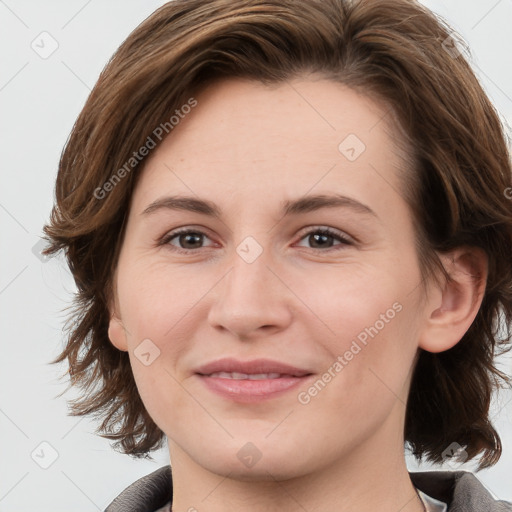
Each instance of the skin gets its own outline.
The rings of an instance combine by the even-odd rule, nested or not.
[[[455,345],[471,324],[479,308],[485,282],[486,260],[479,251],[464,247],[442,258],[453,282],[422,287],[411,212],[403,197],[400,173],[405,161],[395,146],[396,133],[386,119],[386,108],[342,85],[311,75],[270,87],[255,82],[236,79],[221,81],[197,96],[198,104],[148,158],[133,196],[125,236],[115,276],[115,302],[111,305],[110,340],[118,349],[128,351],[139,392],[150,415],[167,436],[173,470],[174,510],[244,511],[386,511],[419,512],[423,510],[407,472],[404,457],[403,424],[412,368],[419,348],[437,353]],[[244,360],[266,357],[307,369],[319,379],[349,349],[356,338],[396,304],[401,308],[378,332],[306,405],[297,399],[312,383],[262,403],[238,403],[211,392],[194,373],[198,366],[226,356]],[[347,205],[282,216],[281,201],[337,192],[371,208],[373,215]],[[196,212],[163,208],[143,213],[151,203],[172,194],[212,200],[221,210],[220,219]],[[350,134],[355,134],[367,148],[352,162],[337,147]],[[143,339],[150,339],[161,353],[149,366],[144,365],[134,354]],[[264,251],[250,264],[235,249],[250,235]],[[250,468],[236,454],[250,441],[261,458]],[[315,243],[315,228],[336,229],[349,243],[330,237]],[[173,231],[183,227],[206,234],[201,238],[171,237]]]

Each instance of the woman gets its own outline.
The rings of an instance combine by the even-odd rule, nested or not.
[[[511,380],[494,366],[494,356],[510,347],[512,308],[512,264],[511,161],[498,117],[445,25],[423,6],[409,0],[347,1],[176,0],[160,8],[128,37],[101,75],[75,125],[60,162],[55,205],[46,231],[51,253],[64,248],[79,291],[68,343],[58,360],[69,360],[72,383],[83,388],[73,413],[102,415],[101,431],[127,454],[144,455],[168,441],[171,464],[126,489],[106,511],[205,510],[274,510],[443,511],[512,510],[512,504],[495,501],[470,472],[408,473],[404,458],[404,445],[417,457],[440,463],[451,457],[462,462],[480,455],[480,469],[498,462],[501,441],[488,417],[492,390]]]

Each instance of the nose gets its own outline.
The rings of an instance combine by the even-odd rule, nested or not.
[[[213,291],[213,302],[208,315],[208,320],[214,328],[228,331],[239,339],[248,340],[263,335],[268,335],[284,329],[289,325],[292,319],[291,302],[293,298],[293,294],[287,286],[286,282],[269,259],[265,250],[258,258],[250,263],[236,252],[233,257],[233,264],[228,272]]]

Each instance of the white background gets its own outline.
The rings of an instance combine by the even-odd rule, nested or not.
[[[114,452],[106,440],[94,435],[95,422],[67,416],[66,396],[57,397],[66,387],[65,379],[58,380],[67,368],[48,364],[59,352],[63,343],[61,331],[74,285],[60,257],[43,262],[32,253],[52,205],[54,181],[61,151],[74,122],[101,70],[115,49],[138,24],[164,2],[153,0],[102,1],[96,0],[48,0],[44,2],[16,0],[0,0],[0,27],[2,70],[0,75],[1,153],[0,221],[1,225],[0,304],[2,355],[0,361],[0,512],[28,511],[51,512],[68,511],[81,512],[102,510],[127,484],[169,462],[166,450],[155,453],[155,461],[137,460]],[[473,66],[501,115],[512,125],[512,0],[489,1],[437,0],[424,3],[446,18],[471,46]],[[478,473],[478,477],[498,497],[512,501],[512,392],[506,391],[494,405],[494,421],[502,437],[505,452],[496,467]],[[46,30],[58,43],[58,49],[44,60],[31,47],[31,42]],[[31,456],[41,464],[52,462],[53,450],[57,459],[45,470]],[[410,469],[417,469],[415,462],[409,459]],[[507,371],[512,371],[509,361]]]

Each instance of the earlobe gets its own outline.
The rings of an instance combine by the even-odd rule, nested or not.
[[[445,283],[441,290],[437,290],[427,302],[427,307],[425,324],[420,336],[419,347],[429,352],[436,353],[448,350],[459,342],[472,324],[478,312],[484,296],[487,277],[487,257],[484,251],[478,248],[460,248],[450,253],[441,256],[441,260],[450,278]]]
[[[121,351],[128,351],[128,345],[127,341],[126,330],[122,322],[120,312],[119,314],[120,309],[118,300],[117,281],[117,268],[113,278],[114,287],[113,285],[112,295],[109,300],[108,306],[110,317],[108,331],[108,336],[110,341],[115,347]]]
[[[128,347],[125,329],[120,319],[113,314],[110,319],[109,323],[108,332],[108,336],[112,344],[118,349],[122,351],[128,351]]]

